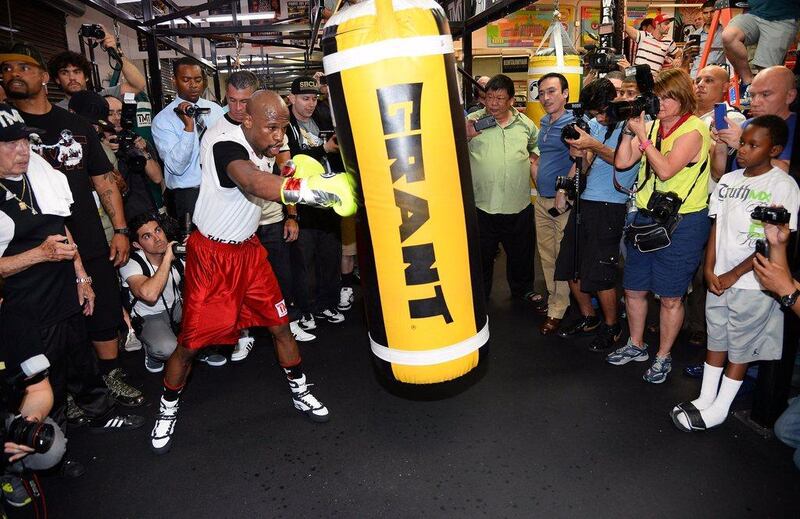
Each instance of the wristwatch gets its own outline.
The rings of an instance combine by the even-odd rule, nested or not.
[[[76,279],[76,283],[79,284],[84,284],[92,285],[92,280],[91,276],[86,276],[88,277],[77,277]]]
[[[113,231],[114,234],[119,234],[127,236],[129,236],[129,230],[126,226],[122,228],[114,228]]]
[[[796,289],[792,294],[782,296],[779,298],[779,302],[782,308],[787,309],[793,307],[797,300],[800,295],[800,289]]]

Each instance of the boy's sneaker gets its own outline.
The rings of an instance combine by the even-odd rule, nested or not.
[[[311,394],[308,388],[313,384],[306,383],[306,376],[304,375],[298,379],[287,378],[291,390],[293,403],[295,408],[306,415],[313,421],[322,423],[329,421],[329,413],[326,407]]]
[[[124,350],[129,352],[134,351],[139,351],[142,347],[142,343],[135,334],[133,328],[129,328],[127,336],[124,345]]]
[[[350,309],[354,300],[353,291],[353,287],[342,287],[340,290],[340,298],[339,302],[337,306],[338,310],[342,311],[346,311]]]
[[[213,351],[203,351],[198,354],[196,358],[200,362],[208,364],[210,366],[217,367],[225,365],[227,361],[226,357],[212,350]]]
[[[121,368],[115,368],[102,377],[112,396],[117,403],[127,407],[136,407],[141,406],[144,402],[144,396],[141,391],[125,382],[127,375]]]
[[[305,331],[300,325],[297,320],[290,322],[290,330],[294,337],[296,341],[301,342],[307,342],[316,339],[316,336]]]
[[[128,430],[137,429],[144,424],[144,417],[137,415],[121,414],[112,410],[104,416],[90,420],[89,425],[90,431],[94,433],[101,433],[119,430]]]
[[[164,367],[164,362],[156,359],[152,357],[145,353],[144,360],[145,367],[148,372],[153,373],[159,373],[163,371]]]
[[[326,309],[319,312],[315,313],[315,317],[320,319],[324,319],[330,323],[342,323],[345,319],[344,315],[339,312],[335,310],[330,309]]]
[[[614,351],[605,358],[607,362],[614,365],[624,365],[632,361],[641,362],[645,361],[649,359],[649,355],[647,352],[647,344],[643,344],[641,348],[634,345],[629,337],[626,345]]]
[[[237,343],[234,348],[231,358],[231,362],[239,362],[245,360],[254,346],[254,337],[240,337]]]
[[[166,401],[163,397],[160,399],[159,412],[150,436],[151,442],[151,450],[157,454],[163,454],[169,451],[171,447],[172,437],[177,419],[177,415],[179,408],[179,399],[172,402]]]
[[[589,350],[593,352],[601,352],[613,347],[619,339],[621,335],[621,327],[618,323],[612,326],[608,326],[607,324],[603,323],[598,334],[594,338],[590,344]]]
[[[311,330],[316,329],[316,323],[313,315],[309,313],[310,314],[303,314],[298,322],[301,328],[305,330]]]
[[[668,373],[671,371],[671,355],[667,355],[666,357],[661,357],[656,355],[655,360],[651,366],[642,377],[647,382],[655,384],[663,383],[667,378]]]

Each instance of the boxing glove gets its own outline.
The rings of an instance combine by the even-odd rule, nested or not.
[[[354,215],[357,208],[354,178],[348,173],[326,173],[302,178],[295,177],[285,178],[281,188],[281,201],[285,204],[292,205],[297,203],[318,207],[332,207],[337,214],[344,217]]]

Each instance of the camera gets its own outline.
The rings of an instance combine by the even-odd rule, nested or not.
[[[566,125],[562,130],[561,137],[562,142],[568,146],[566,139],[574,140],[580,138],[580,134],[574,129],[577,127],[587,133],[591,132],[590,128],[584,117],[584,108],[582,103],[575,102],[577,103],[566,103],[565,108],[572,111],[574,115],[575,121]]]
[[[137,104],[134,98],[133,94],[125,94],[122,107],[121,122],[120,121],[121,130],[117,131],[113,130],[119,147],[115,154],[120,160],[124,160],[126,164],[131,171],[143,173],[147,162],[145,154],[135,146],[135,142],[139,137],[133,130],[136,118]]]
[[[609,47],[600,47],[590,44],[585,46],[588,52],[584,58],[584,62],[585,66],[601,73],[608,73],[617,70],[617,63],[624,57],[616,53],[616,49]]]
[[[776,207],[760,206],[755,208],[754,208],[750,215],[752,219],[767,223],[778,225],[789,223],[791,214],[785,207]]]
[[[555,186],[556,191],[564,190],[567,196],[570,200],[576,200],[578,193],[578,188],[574,177],[562,176],[557,176]],[[580,184],[579,188],[580,192],[583,192],[586,182],[586,175],[580,175]]]
[[[668,225],[671,220],[676,216],[683,202],[679,195],[673,192],[663,192],[654,190],[647,204],[647,211],[652,218],[660,225]]]
[[[610,103],[606,111],[606,114],[611,124],[637,117],[643,112],[652,118],[656,117],[660,109],[660,103],[658,97],[653,93],[654,85],[654,80],[649,65],[637,65],[627,70],[627,77],[635,76],[640,95],[631,101],[615,101]]]
[[[105,38],[105,33],[101,25],[97,24],[82,24],[80,28],[78,33],[80,37],[87,38],[91,38],[101,40]]]
[[[201,115],[209,113],[211,109],[206,107],[200,107],[196,105],[192,105],[183,110],[177,107],[174,108],[175,113],[181,115],[186,115],[190,117],[194,117],[198,115]]]
[[[186,247],[185,243],[192,231],[192,217],[190,213],[186,213],[183,224],[182,235],[178,243],[174,243],[172,246],[173,253],[176,257],[181,258],[186,256]]]
[[[48,451],[53,443],[55,435],[55,430],[52,425],[44,422],[30,422],[21,416],[17,416],[8,426],[5,431],[4,440],[10,442],[31,447],[38,453],[43,453]]]

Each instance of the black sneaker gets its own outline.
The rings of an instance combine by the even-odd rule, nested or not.
[[[144,424],[145,420],[142,416],[130,414],[123,414],[113,411],[102,417],[90,420],[88,425],[91,432],[96,433],[101,433],[119,430],[127,430],[138,429]]]
[[[76,428],[84,426],[90,420],[83,410],[76,404],[72,395],[72,394],[67,393],[66,412],[66,417],[69,425]]]
[[[568,326],[561,328],[558,333],[558,337],[567,338],[582,335],[595,331],[600,326],[601,322],[597,316],[583,316],[582,318]]]
[[[122,368],[116,368],[105,375],[103,375],[103,379],[111,394],[116,402],[126,407],[136,407],[141,406],[144,402],[144,396],[140,390],[132,386],[126,382],[127,375]]]
[[[610,326],[606,324],[603,324],[599,332],[592,341],[588,349],[593,352],[602,352],[613,347],[620,338],[621,336],[621,327],[618,322],[617,324]]]

